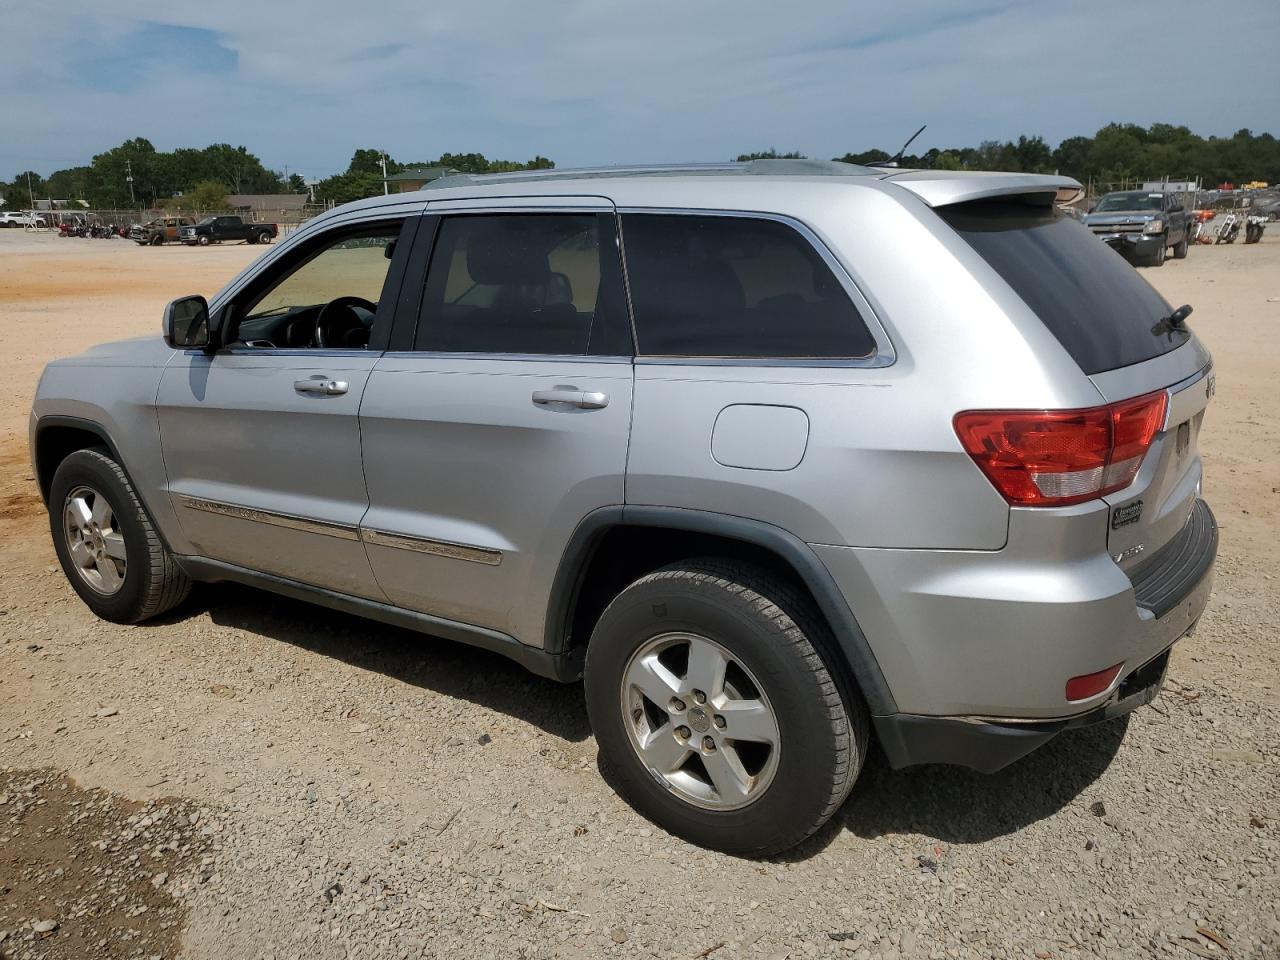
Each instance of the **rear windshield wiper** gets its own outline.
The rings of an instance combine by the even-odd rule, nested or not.
[[[1188,304],[1184,304],[1156,322],[1151,331],[1154,335],[1171,334],[1176,331],[1185,331],[1185,320],[1193,313],[1193,308]]]

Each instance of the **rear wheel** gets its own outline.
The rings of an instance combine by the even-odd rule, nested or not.
[[[49,504],[51,531],[58,559],[73,588],[96,615],[112,622],[136,623],[160,614],[179,604],[189,593],[190,583],[166,549],[120,465],[101,449],[87,449],[71,453],[56,469],[50,489]]]
[[[829,632],[806,599],[759,567],[716,559],[679,562],[637,580],[616,597],[601,616],[588,647],[585,675],[587,706],[600,751],[624,799],[655,824],[693,843],[735,855],[766,856],[789,848],[814,833],[843,803],[863,763],[870,727],[863,702],[823,654],[832,649]]]

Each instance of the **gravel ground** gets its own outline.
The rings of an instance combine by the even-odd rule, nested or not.
[[[31,495],[20,419],[0,449],[0,771],[0,911],[0,953],[16,957],[312,958],[521,957],[822,957],[1280,957],[1280,660],[1276,643],[1280,421],[1273,388],[1280,365],[1280,234],[1255,247],[1206,247],[1147,275],[1176,303],[1195,303],[1197,328],[1218,357],[1218,397],[1205,428],[1208,493],[1223,526],[1216,593],[1196,635],[1176,647],[1164,696],[1128,720],[1067,734],[993,777],[940,766],[893,772],[875,755],[846,806],[818,836],[784,858],[759,863],[706,852],[672,839],[617,800],[598,764],[579,689],[534,678],[495,656],[235,587],[200,589],[184,608],[154,624],[129,629],[92,620],[55,568],[40,507]],[[145,903],[172,925],[135,944],[94,916],[83,898],[47,884],[57,862],[68,872],[140,811],[201,812],[216,831],[183,835],[191,850],[163,870],[174,893],[153,904],[122,894],[125,912]],[[62,776],[93,792],[97,821],[77,830],[70,801],[87,802]],[[0,339],[11,316],[3,295],[7,261],[0,259]],[[150,838],[114,853],[113,865],[152,848]],[[118,952],[74,951],[105,936]],[[32,821],[37,799],[60,809]],[[131,891],[141,888],[138,868],[124,867]],[[38,933],[32,920],[59,923]]]

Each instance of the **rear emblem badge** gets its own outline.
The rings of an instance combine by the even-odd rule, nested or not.
[[[1117,508],[1112,512],[1111,528],[1116,529],[1135,522],[1140,519],[1143,507],[1143,500],[1138,500]]]
[[[1145,544],[1139,543],[1123,550],[1115,556],[1116,563],[1120,563],[1139,555],[1145,550]]]

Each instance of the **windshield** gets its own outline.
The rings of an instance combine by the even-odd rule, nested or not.
[[[1163,195],[1158,193],[1126,192],[1106,195],[1101,199],[1096,207],[1094,212],[1121,211],[1161,211],[1163,203]]]
[[[207,217],[198,222],[198,225],[210,225],[214,223],[216,219],[215,217]]]

